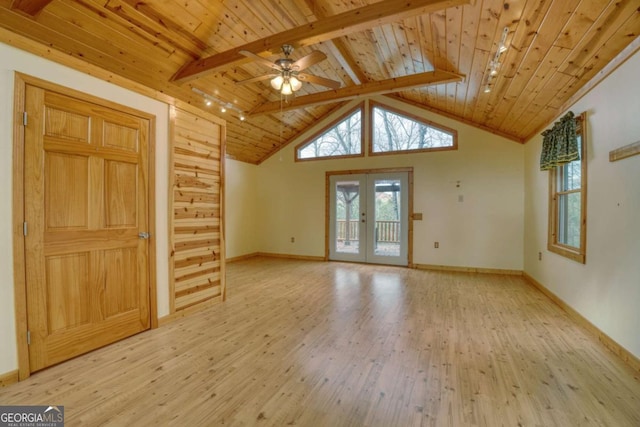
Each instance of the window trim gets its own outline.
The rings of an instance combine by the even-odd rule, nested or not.
[[[315,132],[309,137],[305,139],[294,147],[294,158],[295,162],[301,162],[323,160],[353,158],[363,157],[365,156],[364,145],[365,113],[364,106],[364,101],[355,107],[347,111],[328,124],[324,126],[319,130]],[[361,152],[358,154],[351,154],[303,158],[299,158],[299,150],[332,128],[336,126],[357,111],[360,111],[361,119],[360,142],[360,148]]]
[[[445,126],[431,121],[419,116],[381,102],[370,101],[368,114],[369,120],[369,129],[368,156],[379,156],[390,155],[439,151],[452,151],[458,149],[458,134],[457,130]],[[453,137],[453,145],[446,147],[438,147],[401,150],[378,152],[373,151],[374,137],[374,109],[377,107],[383,109],[392,113],[421,124],[449,134]]]
[[[549,199],[548,234],[547,249],[552,252],[581,263],[586,264],[586,253],[587,189],[587,149],[586,114],[584,111],[580,116],[576,117],[577,133],[581,135],[580,154],[581,171],[580,202],[580,247],[578,248],[561,243],[557,241],[559,225],[558,204],[559,204],[558,195],[563,194],[578,193],[574,190],[562,191],[558,191],[557,187],[559,167],[552,168],[549,172]]]

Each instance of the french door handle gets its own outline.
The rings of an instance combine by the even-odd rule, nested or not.
[[[139,238],[144,239],[148,239],[150,238],[150,234],[147,232],[140,232],[138,235]]]

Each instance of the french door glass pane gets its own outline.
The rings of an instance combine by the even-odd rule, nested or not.
[[[389,180],[375,180],[375,202],[374,207],[375,213],[374,250],[374,254],[380,256],[392,256],[396,257],[400,255],[401,217],[402,216],[400,195],[401,187],[401,181],[397,179]]]
[[[355,254],[359,253],[360,247],[359,225],[360,207],[360,188],[359,181],[336,181],[335,201],[336,213],[335,236],[336,253],[342,253]]]

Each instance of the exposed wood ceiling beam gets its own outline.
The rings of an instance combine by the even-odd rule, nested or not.
[[[342,68],[351,81],[351,84],[359,85],[369,80],[348,52],[346,46],[342,40],[337,39],[326,42],[326,44],[328,49],[340,64]]]
[[[331,54],[339,62],[347,77],[346,86],[359,85],[369,80],[350,53],[343,39],[337,38],[336,39],[330,40],[324,43]],[[324,19],[330,16],[324,9],[316,4],[316,0],[306,0],[305,2],[313,14],[316,20],[320,19]]]
[[[172,77],[172,81],[181,83],[207,73],[246,59],[239,51],[246,50],[259,55],[271,55],[277,53],[283,44],[289,44],[295,47],[308,46],[371,28],[399,21],[413,16],[426,14],[448,8],[466,4],[470,4],[471,0],[384,0],[379,2],[332,16],[248,43],[215,55],[200,59],[189,63],[184,66]]]
[[[295,109],[353,99],[365,96],[372,96],[386,94],[421,87],[437,84],[453,83],[462,81],[465,76],[440,70],[422,73],[379,81],[365,83],[358,86],[353,86],[297,97],[281,105],[280,101],[266,103],[259,106],[250,112],[249,116],[253,116]]]
[[[11,5],[11,9],[20,11],[25,13],[31,16],[35,16],[49,4],[53,0],[14,0]]]

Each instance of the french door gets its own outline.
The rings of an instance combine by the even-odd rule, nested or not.
[[[408,265],[408,172],[394,172],[392,173],[378,173],[335,175],[330,175],[329,240],[329,256],[330,260],[373,263],[377,264]]]

